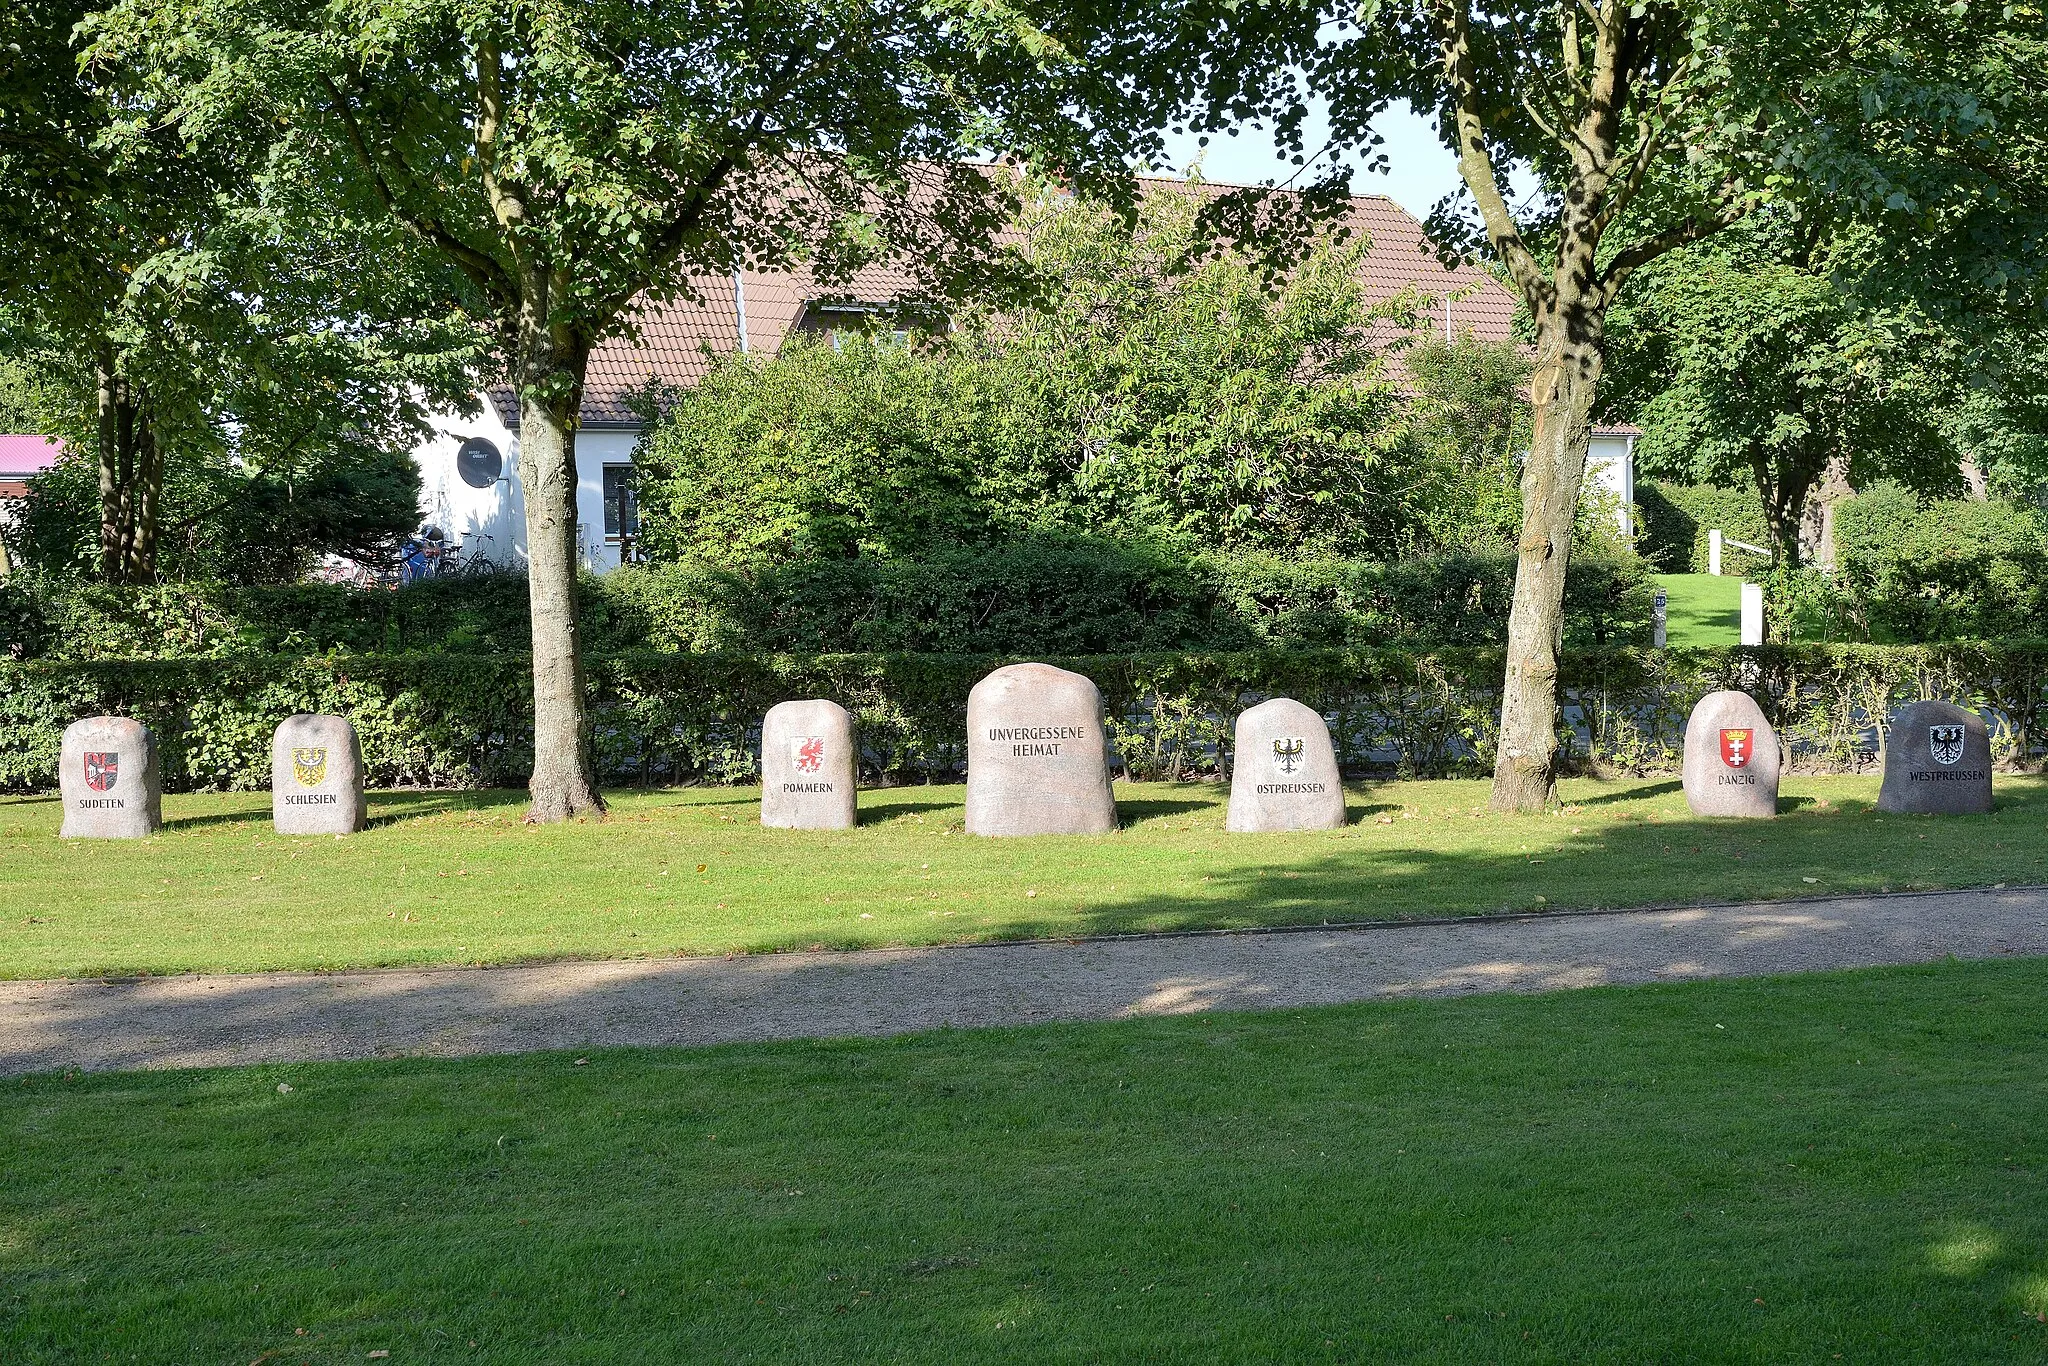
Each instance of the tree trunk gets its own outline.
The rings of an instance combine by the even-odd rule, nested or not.
[[[1573,529],[1590,440],[1590,417],[1601,366],[1600,317],[1580,303],[1548,321],[1549,339],[1539,333],[1537,370],[1531,388],[1535,429],[1522,480],[1523,516],[1514,598],[1510,618],[1499,743],[1490,804],[1499,811],[1537,811],[1554,801],[1558,658],[1561,645],[1562,607]]]
[[[1809,496],[1806,512],[1802,519],[1801,539],[1810,561],[1832,572],[1837,562],[1835,539],[1836,515],[1839,505],[1854,494],[1849,479],[1849,455],[1839,448],[1831,452],[1820,479]]]
[[[1987,501],[1989,496],[1988,478],[1972,453],[1965,453],[1959,463],[1959,473],[1965,486],[1965,499],[1972,501]]]
[[[1770,534],[1775,562],[1797,569],[1803,561],[1803,541],[1808,500],[1825,466],[1825,459],[1807,451],[1756,454],[1751,463]]]
[[[100,532],[99,561],[101,576],[108,583],[121,583],[125,568],[124,523],[122,493],[126,483],[123,461],[121,381],[115,373],[112,357],[103,353],[97,368],[97,394],[98,482],[100,497]]]
[[[534,691],[534,756],[528,822],[554,822],[606,812],[597,784],[581,665],[576,602],[577,550],[577,477],[574,449],[588,348],[564,347],[541,326],[527,326],[531,313],[522,318],[519,469],[525,499]]]
[[[103,352],[98,365],[98,477],[101,507],[99,561],[102,578],[112,584],[142,584],[154,581],[156,570],[156,535],[163,477],[163,453],[157,441],[146,397],[127,379],[118,374],[111,352]]]

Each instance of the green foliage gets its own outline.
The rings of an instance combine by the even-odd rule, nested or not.
[[[1250,257],[1197,251],[1198,191],[1159,190],[1146,200],[1135,232],[1098,207],[1056,198],[1036,205],[1022,220],[1023,260],[1046,287],[1041,308],[963,314],[953,332],[906,347],[850,336],[789,344],[773,359],[733,356],[693,390],[667,395],[635,458],[642,467],[642,537],[656,558],[737,568],[821,558],[903,557],[1062,530],[1218,551],[1253,550],[1385,558],[1428,548],[1493,549],[1512,541],[1527,365],[1508,347],[1426,341],[1403,356],[1419,392],[1408,397],[1388,377],[1382,352],[1411,314],[1408,300],[1368,309],[1356,279],[1360,247],[1324,238],[1274,291]]]
[[[1388,564],[1268,555],[1181,557],[1099,539],[1055,537],[1005,542],[983,551],[950,551],[915,560],[811,561],[739,571],[682,566],[640,567],[581,581],[579,615],[593,651],[766,652],[1116,653],[1137,650],[1366,646],[1397,642],[1485,646],[1503,639],[1515,564],[1506,554],[1455,554]],[[280,654],[508,651],[527,633],[527,585],[517,574],[430,580],[392,593],[337,585],[173,585],[138,590],[22,581],[0,586],[0,651],[18,658],[118,659]],[[1594,647],[1646,640],[1649,599],[1640,561],[1582,554],[1571,567],[1566,632],[1570,644]]]
[[[1727,538],[1764,546],[1770,545],[1770,534],[1761,503],[1752,487],[1691,486],[1643,479],[1636,486],[1642,533],[1639,548],[1645,559],[1665,573],[1707,573],[1710,566],[1708,532],[1719,527]],[[1762,566],[1761,558],[1750,553],[1724,547],[1723,573],[1741,574]]]
[[[637,451],[641,541],[655,558],[730,567],[865,555],[908,557],[948,543],[975,543],[987,538],[991,513],[977,494],[979,473],[995,455],[988,394],[968,368],[855,336],[836,346],[796,337],[770,359],[743,354],[731,357],[688,392],[676,394]]]
[[[1683,483],[1747,488],[1761,501],[1767,535],[1751,538],[1794,564],[1816,549],[1801,542],[1801,514],[1832,464],[1837,479],[1860,486],[1888,476],[1931,488],[1953,488],[1959,456],[1942,418],[1960,383],[1950,342],[1914,310],[1871,307],[1846,290],[1836,276],[1852,267],[1863,233],[1821,238],[1815,228],[1771,214],[1645,267],[1610,320],[1610,363],[1619,387],[1606,401],[1645,429],[1637,448],[1640,473]]]
[[[323,554],[338,554],[368,565],[390,562],[399,539],[419,524],[419,472],[409,454],[350,444],[302,455],[283,467],[245,462],[222,451],[190,451],[166,469],[159,506],[156,572],[161,578],[209,583],[290,583],[302,578]],[[90,450],[71,446],[52,468],[31,480],[32,495],[3,533],[17,562],[50,576],[86,578],[98,569],[100,502],[97,463]]]
[[[2012,639],[2048,635],[2048,529],[2036,508],[2005,500],[1926,500],[1900,485],[1885,484],[1843,503],[1837,513],[1838,570],[1831,576],[1815,572],[1779,575],[1769,581],[1773,613],[1788,621],[1796,638],[1890,642]]]

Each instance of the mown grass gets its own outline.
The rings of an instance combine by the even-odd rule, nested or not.
[[[1281,836],[1227,835],[1220,785],[1118,786],[1126,826],[1111,836],[984,840],[961,832],[961,788],[907,788],[863,793],[863,825],[846,833],[762,830],[753,790],[705,789],[618,793],[610,821],[549,828],[525,827],[518,792],[376,794],[374,828],[349,839],[284,838],[270,829],[267,794],[171,796],[164,833],[147,841],[60,841],[54,799],[0,799],[0,975],[8,978],[477,962],[825,948],[1781,897],[1830,892],[2048,881],[2048,779],[2000,778],[1998,810],[1986,817],[1900,818],[1874,812],[1875,778],[1789,778],[1775,822],[1693,819],[1674,780],[1565,783],[1562,813],[1508,818],[1486,812],[1483,782],[1387,783],[1353,790],[1353,824],[1341,831]]]
[[[13,1079],[0,1091],[0,1359],[12,1363],[124,1361],[406,1362],[835,1361],[2042,1361],[2048,1348],[2048,960],[2020,960],[1834,975],[801,1044]]]
[[[1667,592],[1667,645],[1676,648],[1704,648],[1737,645],[1740,639],[1740,577],[1728,575],[1678,574],[1653,576],[1654,583]]]

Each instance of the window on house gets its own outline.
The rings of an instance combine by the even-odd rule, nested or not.
[[[630,464],[606,465],[603,469],[603,490],[605,533],[609,540],[637,535],[637,506],[634,490],[634,467]]]
[[[908,347],[910,339],[906,329],[873,326],[876,316],[872,310],[860,308],[813,307],[807,311],[803,325],[807,328],[825,333],[834,351],[842,350],[848,340],[865,334],[871,336],[879,347],[902,349]]]

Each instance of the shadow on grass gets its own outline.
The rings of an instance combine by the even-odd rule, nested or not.
[[[861,812],[863,824],[885,821],[891,819],[940,812],[961,810],[961,803],[954,801],[906,801],[880,803],[863,806]],[[860,795],[865,800],[872,795],[864,790]]]
[[[1683,790],[1680,780],[1669,780],[1638,787],[1632,787],[1624,791],[1607,793],[1572,800],[1569,805],[1576,807],[1595,807],[1636,801]]]

